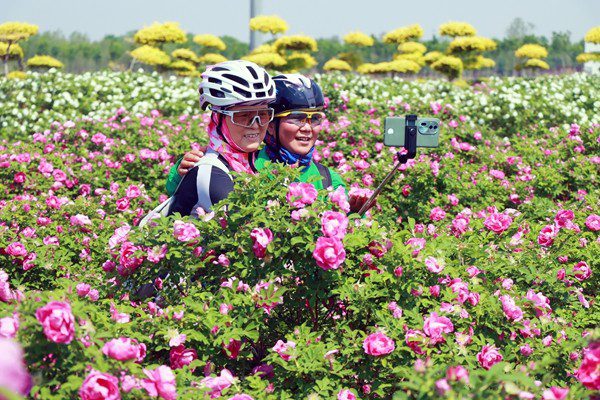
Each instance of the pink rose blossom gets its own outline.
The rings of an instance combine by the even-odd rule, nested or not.
[[[515,304],[514,299],[507,295],[499,296],[502,304],[503,311],[506,316],[509,320],[515,321],[519,321],[523,319],[523,313],[520,307]]]
[[[329,237],[333,237],[337,238],[341,240],[345,237],[348,224],[348,219],[345,214],[340,212],[334,211],[325,211],[321,218],[321,230],[324,236]]]
[[[18,394],[22,396],[28,396],[32,386],[32,379],[25,364],[23,351],[20,345],[15,341],[8,339],[0,338],[0,372],[0,386],[6,389],[10,392]]]
[[[512,222],[512,218],[508,215],[503,213],[499,213],[494,211],[486,218],[484,222],[484,226],[488,229],[497,234],[501,234],[503,232],[507,230]]]
[[[197,238],[200,236],[200,232],[193,223],[186,223],[182,221],[178,220],[174,222],[173,230],[173,234],[176,239],[182,242],[188,242]]]
[[[578,370],[576,371],[575,376],[585,387],[591,390],[600,390],[600,342],[592,342],[588,347],[584,349],[582,362]]]
[[[540,232],[537,239],[538,244],[545,247],[550,247],[554,243],[554,239],[558,233],[558,227],[555,225],[546,225]]]
[[[452,389],[451,388],[446,379],[443,378],[436,381],[435,384],[436,391],[440,396],[444,396],[446,392],[447,392]]]
[[[591,269],[586,262],[582,261],[579,261],[573,268],[573,273],[576,279],[580,281],[583,281],[587,279],[592,275],[592,271]]]
[[[296,347],[296,343],[292,341],[283,342],[282,340],[278,340],[275,345],[272,349],[277,353],[278,353],[283,360],[288,361],[291,359],[292,355],[288,353],[290,350],[295,348]]]
[[[364,339],[363,344],[363,348],[366,354],[374,356],[381,356],[389,354],[395,349],[395,344],[393,340],[381,332],[377,332],[369,335]]]
[[[562,388],[553,386],[548,389],[544,390],[544,391],[542,395],[542,400],[562,400],[566,399],[569,392],[569,388]]]
[[[586,219],[585,224],[588,229],[592,231],[599,231],[600,229],[600,216],[595,214],[590,214]]]
[[[465,367],[461,366],[450,366],[446,372],[446,379],[449,381],[460,381],[466,384],[469,384],[469,372]]]
[[[171,368],[176,369],[180,369],[187,365],[191,364],[193,360],[197,359],[197,354],[196,350],[187,348],[183,344],[172,348],[171,347],[169,355],[170,363]]]
[[[230,400],[254,400],[250,395],[244,394],[237,394],[227,399]]]
[[[441,208],[440,207],[436,207],[431,210],[429,218],[433,221],[439,221],[443,220],[446,216],[446,212]]]
[[[201,379],[200,386],[208,388],[211,390],[210,395],[211,398],[216,398],[221,396],[221,392],[226,389],[230,387],[235,381],[235,379],[229,370],[223,369],[218,377],[213,377],[209,376]]]
[[[147,378],[141,381],[141,385],[148,393],[152,397],[159,397],[166,400],[175,400],[177,397],[175,376],[171,369],[168,366],[162,365],[153,370],[143,369],[143,371]]]
[[[526,344],[520,347],[520,353],[525,356],[528,356],[532,354],[533,353],[533,349],[531,348],[529,344]]]
[[[253,242],[253,246],[252,249],[256,257],[260,259],[264,258],[266,254],[266,250],[268,245],[273,239],[273,234],[269,228],[255,228],[251,231],[250,235]]]
[[[36,312],[36,319],[42,324],[44,333],[48,340],[57,343],[69,344],[74,338],[74,318],[69,303],[57,301],[52,301],[44,306],[37,309]]]
[[[27,251],[24,245],[20,242],[14,242],[10,244],[5,248],[5,252],[9,255],[15,257],[24,257],[27,255]]]
[[[109,374],[100,372],[93,369],[87,376],[79,390],[79,396],[81,400],[120,400],[121,398],[119,387],[119,382],[117,378]]]
[[[357,398],[356,396],[351,390],[347,389],[343,389],[339,391],[337,395],[337,400],[357,400]]]
[[[498,351],[494,345],[485,345],[482,349],[477,355],[477,359],[479,363],[484,369],[488,370],[494,365],[503,360],[503,357]]]
[[[430,344],[433,345],[445,342],[443,335],[445,333],[450,333],[454,331],[454,327],[452,323],[448,317],[438,316],[437,312],[432,312],[429,317],[426,318],[424,322],[423,331],[430,339]]]
[[[444,268],[444,264],[433,257],[427,257],[425,260],[425,264],[428,270],[433,273],[439,274]]]
[[[140,363],[145,358],[146,352],[146,346],[142,343],[138,343],[136,339],[127,338],[125,337],[121,337],[116,339],[113,339],[105,343],[102,349],[103,354],[109,357],[119,361],[135,360]]]
[[[288,202],[292,207],[297,208],[302,208],[313,203],[316,200],[318,193],[314,186],[310,183],[298,182],[292,182],[288,187],[288,192],[286,198]]]
[[[313,253],[313,257],[316,261],[318,266],[325,270],[336,269],[345,261],[346,253],[343,244],[338,238],[318,237]]]

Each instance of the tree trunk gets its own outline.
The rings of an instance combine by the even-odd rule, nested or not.
[[[10,55],[10,48],[12,44],[12,41],[8,41],[8,43],[5,56],[4,57],[4,70],[5,76],[7,76],[9,72],[8,66],[8,62]]]

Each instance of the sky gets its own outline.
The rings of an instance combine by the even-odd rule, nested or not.
[[[379,35],[402,26],[419,23],[425,31],[424,39],[430,39],[437,31],[439,24],[453,20],[468,22],[475,26],[479,35],[492,38],[504,38],[507,27],[517,16],[535,26],[533,33],[550,37],[553,31],[570,31],[572,40],[580,40],[590,28],[600,25],[600,0],[419,0],[257,0],[259,14],[277,15],[286,20],[291,29],[286,34],[304,34],[317,38],[342,37],[347,33],[358,30],[370,34]],[[229,35],[245,42],[249,41],[248,24],[251,0],[8,0],[0,0],[0,22],[15,21],[29,22],[38,25],[41,31],[61,30],[66,36],[75,31],[87,34],[90,39],[98,40],[109,34],[121,35],[156,22],[176,21],[186,31],[193,34],[208,33],[220,36]]]

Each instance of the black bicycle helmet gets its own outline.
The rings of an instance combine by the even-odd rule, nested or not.
[[[275,102],[270,105],[274,110],[275,114],[281,113],[289,110],[306,109],[321,109],[324,105],[324,98],[320,87],[315,81],[300,74],[284,74],[273,77],[276,89],[276,97]]]

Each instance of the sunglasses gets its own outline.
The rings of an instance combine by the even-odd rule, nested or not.
[[[287,111],[282,113],[275,115],[275,117],[281,117],[283,121],[287,123],[292,124],[299,127],[303,127],[308,121],[311,127],[317,127],[321,125],[325,119],[325,113],[318,111]]]
[[[260,126],[264,126],[273,120],[274,116],[274,110],[271,108],[265,108],[267,109],[247,110],[213,110],[219,113],[230,117],[233,124],[243,127],[248,128],[252,126],[256,120]]]

